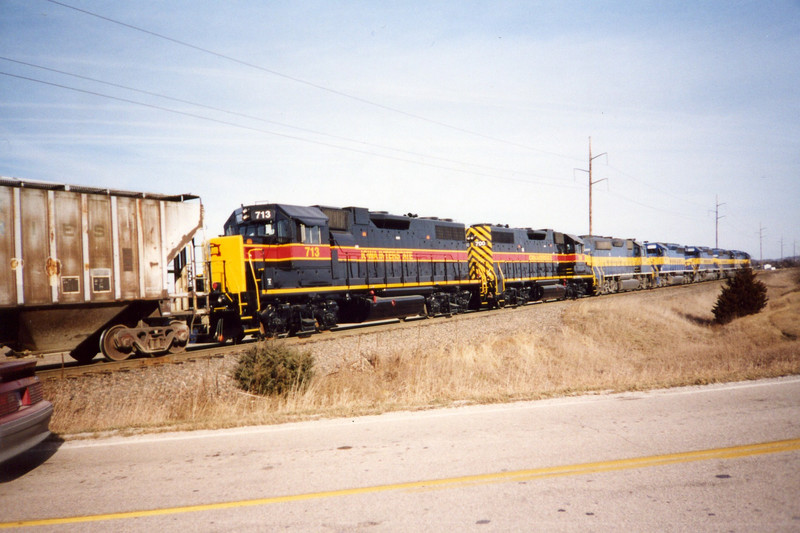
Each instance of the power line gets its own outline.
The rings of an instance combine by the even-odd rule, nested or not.
[[[204,53],[244,66],[264,72],[354,101],[453,130],[496,142],[514,146],[541,153],[573,160],[580,160],[576,157],[540,149],[505,139],[495,137],[420,115],[382,104],[313,82],[293,76],[249,62],[171,37],[114,19],[55,0],[45,0],[51,3],[90,16],[182,46]]]
[[[703,205],[680,196],[668,191],[655,186],[628,173],[609,164],[607,166],[614,171],[627,177],[634,181],[659,193],[673,198],[687,204],[700,207],[704,207]],[[684,218],[698,220],[701,218],[692,216],[679,214],[665,209],[649,205],[635,200],[618,195],[628,201],[651,209],[669,213]],[[720,206],[725,205],[725,203],[717,203],[715,207],[715,247],[718,247],[719,223],[720,219],[725,218],[725,215],[720,215],[718,210]],[[740,232],[744,232],[743,227],[736,225]]]
[[[718,196],[715,196],[715,248],[719,248],[718,240],[719,234],[719,220],[726,215],[719,216],[719,208],[721,205],[725,205],[725,203],[720,204],[718,200]]]
[[[220,124],[260,133],[278,136],[290,139],[382,158],[483,177],[498,178],[506,181],[552,187],[579,189],[584,187],[578,185],[572,186],[561,183],[549,183],[471,171],[381,154],[309,139],[208,117],[201,115],[105,94],[5,72],[0,72],[2,75],[113,100]],[[169,100],[241,117],[279,125],[336,139],[436,160],[474,167],[539,177],[555,181],[556,179],[529,173],[491,167],[437,157],[328,134],[261,118],[220,108],[126,86],[11,59],[0,56],[1,59],[74,77]],[[642,202],[618,193],[610,191],[606,194],[617,197],[626,202],[656,211],[691,220],[696,218]]]
[[[511,177],[494,175],[417,161],[405,158],[397,157],[305,138],[205,116],[195,113],[170,108],[163,106],[78,88],[19,75],[0,71],[1,75],[103,98],[206,121],[254,132],[282,137],[298,141],[392,160],[482,177],[486,177],[527,184],[552,187],[578,189],[582,190],[583,186],[547,183]],[[610,194],[630,203],[683,218],[692,218],[682,214],[638,201],[618,193],[608,192]],[[232,114],[252,118],[246,115],[230,112]],[[208,106],[204,106],[214,110],[218,109]],[[146,94],[159,95],[142,91]]]
[[[669,214],[674,217],[679,217],[688,220],[700,220],[700,218],[695,216],[689,215],[664,208],[648,204],[618,193],[610,191],[605,191],[605,194],[611,195],[630,203],[656,211]],[[604,192],[601,188],[601,193]]]
[[[685,203],[694,205],[698,207],[706,207],[703,205],[679,196],[667,190],[662,189],[651,184],[617,168],[607,163],[607,167],[629,178],[634,181],[652,189],[660,193],[681,201]]]
[[[240,124],[233,122],[209,117],[190,112],[173,109],[158,105],[105,94],[94,91],[87,90],[10,73],[0,71],[1,75],[33,82],[72,91],[126,103],[206,121],[255,132],[272,135],[331,148],[353,152],[397,161],[483,177],[493,178],[516,182],[546,186],[566,188],[575,188],[569,185],[545,183],[504,176],[500,176],[417,161],[410,159],[383,154],[306,138]]]
[[[473,167],[491,171],[517,174],[557,181],[557,178],[551,178],[534,173],[494,167],[450,159],[392,147],[341,136],[330,134],[316,130],[305,128],[252,115],[233,111],[192,101],[102,80],[61,70],[0,56],[1,60],[76,78],[130,91],[171,101],[185,104],[234,116],[277,125],[295,130],[371,147],[439,161]]]
[[[540,149],[528,145],[491,136],[382,104],[317,83],[293,76],[224,54],[165,35],[114,19],[55,0],[45,0],[50,3],[68,9],[135,31],[232,62],[342,97],[391,112],[485,139],[567,159],[581,161],[576,157]],[[142,106],[244,129],[373,156],[486,177],[499,177],[492,175],[421,162],[352,148],[257,128],[149,104],[69,87],[6,73],[1,74],[37,82]],[[139,91],[145,94],[171,99],[175,101],[241,117],[275,124],[294,129],[362,145],[456,164],[533,176],[534,174],[490,167],[422,154],[341,137],[248,115],[143,91]],[[651,209],[679,216],[684,216],[668,210],[643,203],[618,194],[613,194],[626,201]],[[509,177],[500,177],[504,180],[558,187],[572,188],[564,184],[550,184]],[[645,183],[615,168],[615,170],[658,191],[688,203],[694,203]],[[139,90],[115,84],[109,84],[130,90]],[[109,83],[90,79],[102,83]]]

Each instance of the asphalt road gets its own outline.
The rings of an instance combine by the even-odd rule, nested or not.
[[[641,393],[601,395],[491,406],[471,407],[208,432],[177,433],[50,444],[3,468],[0,481],[0,526],[35,531],[357,531],[799,531],[800,522],[800,377],[782,379]]]

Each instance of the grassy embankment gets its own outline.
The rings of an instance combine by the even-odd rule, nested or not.
[[[118,382],[111,389],[101,386],[75,388],[75,383],[48,382],[46,394],[56,409],[50,429],[63,434],[144,428],[194,429],[281,422],[322,417],[346,416],[467,403],[487,403],[531,399],[600,391],[626,391],[800,374],[800,273],[796,270],[760,274],[768,289],[769,305],[760,314],[738,319],[724,326],[713,325],[711,310],[722,286],[716,282],[665,291],[651,291],[611,297],[585,299],[568,306],[555,332],[522,334],[509,338],[491,336],[479,344],[465,344],[449,349],[422,350],[398,346],[380,356],[364,352],[364,365],[316,377],[307,391],[282,398],[260,398],[237,391],[228,376],[211,367],[205,374],[181,383],[161,383],[153,376],[143,376],[138,381]]]

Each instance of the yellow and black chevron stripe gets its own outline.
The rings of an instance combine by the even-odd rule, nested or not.
[[[487,225],[477,225],[467,228],[469,276],[473,280],[480,280],[481,284],[481,297],[484,302],[488,294],[495,286],[494,264],[492,248],[491,227]]]

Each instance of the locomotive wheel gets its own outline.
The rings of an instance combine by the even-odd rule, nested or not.
[[[105,358],[110,361],[119,361],[126,360],[133,352],[133,345],[125,346],[117,336],[123,330],[128,329],[123,325],[116,325],[104,331],[100,339],[100,345],[101,351]]]

